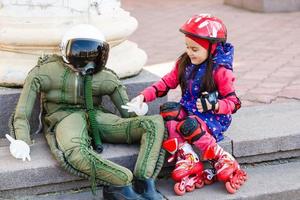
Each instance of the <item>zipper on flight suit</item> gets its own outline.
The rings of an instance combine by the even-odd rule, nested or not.
[[[77,104],[78,102],[78,96],[80,92],[80,87],[78,86],[79,84],[79,74],[77,71],[75,74],[75,81],[74,96],[74,103]]]

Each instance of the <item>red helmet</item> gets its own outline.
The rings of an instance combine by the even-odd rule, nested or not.
[[[197,15],[194,15],[181,26],[180,31],[185,34],[209,40],[212,43],[222,42],[226,42],[227,36],[227,31],[226,27],[222,21],[218,18],[214,16],[207,14],[201,14]]]

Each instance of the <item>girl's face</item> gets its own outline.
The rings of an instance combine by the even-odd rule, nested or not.
[[[189,57],[191,61],[191,63],[196,65],[200,64],[207,59],[208,55],[208,51],[200,45],[191,39],[187,37],[185,37],[186,48],[186,52]]]

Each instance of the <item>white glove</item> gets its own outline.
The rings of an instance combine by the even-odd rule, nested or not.
[[[141,107],[144,102],[144,95],[141,94],[137,96],[130,101],[130,103],[135,103]]]
[[[144,96],[142,95],[140,95],[134,98],[129,102],[125,105],[120,106],[124,109],[127,109],[129,113],[130,112],[135,112],[136,114],[136,115],[140,116],[145,115],[148,111],[148,106],[147,104],[143,102],[144,98]]]
[[[10,147],[10,151],[11,155],[18,159],[23,159],[21,160],[25,161],[27,157],[28,162],[29,161],[31,161],[30,155],[30,148],[28,144],[21,140],[16,140],[10,136],[11,135],[5,134],[6,138],[11,142]]]

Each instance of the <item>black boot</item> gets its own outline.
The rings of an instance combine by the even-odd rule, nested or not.
[[[150,178],[149,178],[145,180],[140,180],[136,179],[135,182],[135,187],[136,191],[140,194],[145,198],[149,200],[162,200],[164,199],[162,195],[157,191],[155,186],[154,179]]]
[[[133,190],[132,185],[122,186],[115,186],[111,185],[109,186],[104,186],[103,189],[103,196],[105,200],[144,200],[144,198]]]

